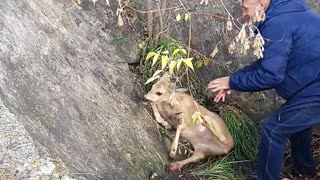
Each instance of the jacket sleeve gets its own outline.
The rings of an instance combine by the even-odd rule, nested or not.
[[[245,71],[241,70],[234,73],[230,75],[230,80],[229,85],[231,89],[239,91],[250,92],[260,91],[273,88],[274,87],[283,81],[287,67],[287,63],[288,57],[291,51],[292,35],[285,25],[277,22],[269,22],[271,23],[266,23],[260,32],[265,41],[263,56],[263,58],[258,60],[255,65],[255,69],[251,71]]]
[[[257,69],[257,63],[258,65],[257,61],[252,62],[250,65],[248,65],[246,66],[237,72],[248,72],[253,71]]]

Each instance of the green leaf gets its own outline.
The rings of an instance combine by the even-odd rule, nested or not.
[[[162,68],[161,67],[162,71],[166,66],[167,65],[169,60],[168,56],[161,56]]]
[[[176,17],[176,20],[179,21],[181,20],[181,15],[179,13]]]
[[[199,60],[195,63],[195,67],[198,69],[199,69],[203,66],[204,62],[203,60]]]
[[[146,60],[148,60],[156,54],[155,52],[149,52],[147,55]]]
[[[173,52],[172,56],[174,56],[181,50],[179,49],[175,49]]]
[[[179,59],[177,63],[177,70],[179,70],[182,62],[183,60],[184,59]]]
[[[221,71],[220,66],[217,66],[218,74],[220,77],[221,75]]]
[[[203,59],[203,64],[206,66],[208,66],[209,60],[206,58]]]
[[[186,13],[184,17],[184,20],[187,21],[190,19],[190,14],[188,13]]]
[[[157,70],[154,74],[153,77],[150,78],[144,83],[145,85],[159,78],[160,78],[160,76],[156,74],[158,74],[162,71],[161,70]]]
[[[198,114],[194,116],[193,117],[193,121],[192,119],[193,124],[197,122],[197,121],[200,116]]]
[[[159,58],[160,55],[157,53],[156,53],[153,58],[153,61],[152,66],[154,66]]]
[[[183,61],[190,69],[194,70],[193,65],[191,60],[194,58],[186,58],[188,59],[184,59]]]
[[[150,78],[143,84],[147,84],[155,80],[155,78],[153,77]]]
[[[169,54],[169,51],[167,50],[165,51],[164,51],[161,53],[166,55]]]
[[[171,61],[169,65],[169,74],[172,75],[173,73],[173,71],[177,63],[177,61]]]
[[[199,111],[196,111],[192,116],[192,118],[193,124],[197,122],[199,120],[201,120],[201,115]]]
[[[186,55],[187,55],[187,51],[185,49],[181,49],[182,52]]]
[[[161,70],[157,70],[153,75],[154,78],[156,78],[158,74],[159,74],[163,71]]]

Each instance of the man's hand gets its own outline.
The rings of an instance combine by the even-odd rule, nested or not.
[[[218,78],[212,81],[208,84],[208,87],[212,92],[217,93],[214,99],[215,102],[219,102],[221,99],[224,103],[226,94],[231,94],[231,90],[229,84],[229,76],[226,77]]]
[[[225,76],[227,77],[218,78],[212,81],[208,84],[208,88],[213,92],[215,93],[221,90],[223,90],[230,89],[229,84],[230,77],[229,76]]]
[[[219,103],[221,99],[223,103],[225,101],[225,97],[227,93],[228,95],[231,94],[231,89],[227,89],[225,90],[220,90],[216,95],[214,99],[214,102],[218,103],[218,101]]]

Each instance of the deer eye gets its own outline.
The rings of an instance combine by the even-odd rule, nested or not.
[[[156,95],[161,96],[163,94],[160,92],[156,92]]]

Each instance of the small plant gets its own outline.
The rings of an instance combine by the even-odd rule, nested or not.
[[[198,167],[193,173],[194,175],[201,176],[205,176],[209,178],[211,180],[234,180],[236,179],[233,168],[232,169],[232,164],[228,161],[227,157],[226,157],[216,161],[210,161]]]
[[[256,156],[257,152],[258,139],[259,135],[256,127],[251,119],[244,113],[240,110],[232,106],[225,106],[220,113],[221,116],[225,121],[230,132],[234,139],[235,144],[234,153],[233,157],[234,155],[235,160],[239,161],[244,160],[254,160]]]
[[[169,52],[169,51],[165,49],[161,49],[155,52],[152,52],[154,51],[148,53],[146,59],[147,61],[152,58],[153,58],[151,67],[152,66],[156,65],[156,64],[160,58],[161,60],[161,69],[157,70],[153,75],[151,78],[149,78],[145,84],[147,84],[155,80],[156,79],[160,78],[159,74],[167,69],[169,70],[169,74],[172,76],[174,73],[176,67],[177,74],[180,69],[182,63],[186,65],[186,67],[192,69],[190,70],[194,70],[192,60],[194,58],[188,58],[187,55],[187,51],[182,48],[178,48],[173,50],[173,52]]]

